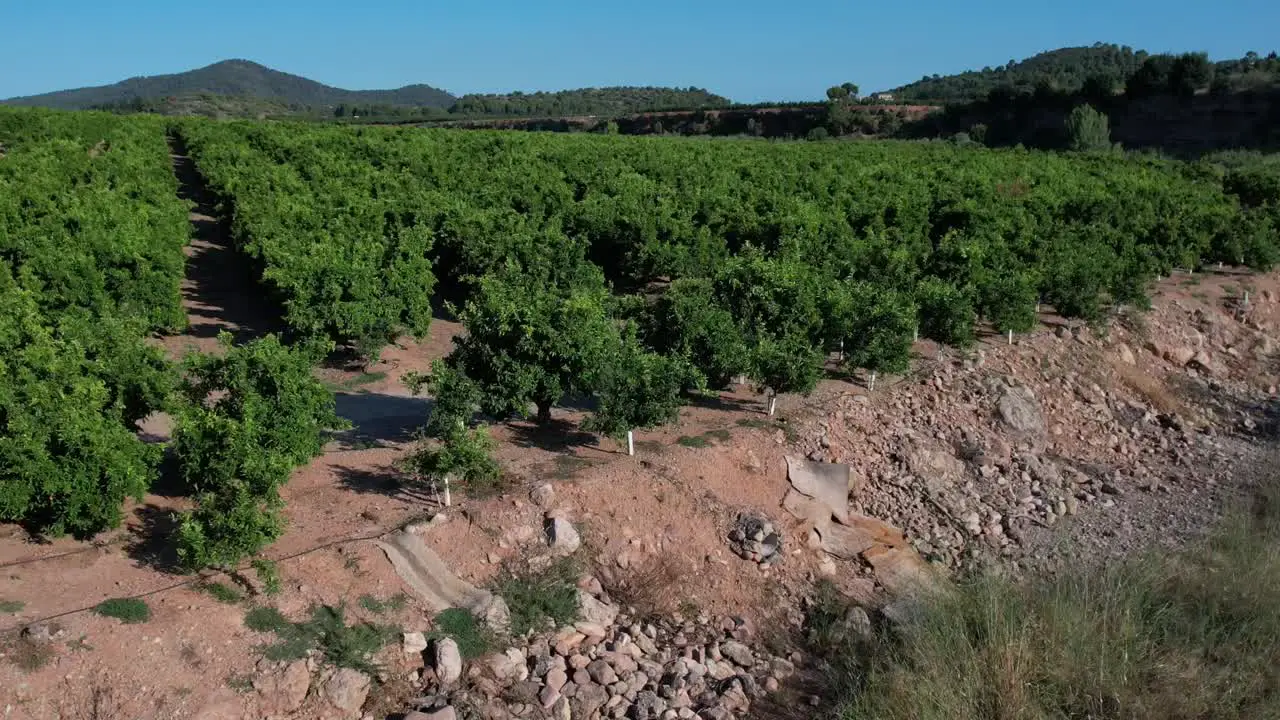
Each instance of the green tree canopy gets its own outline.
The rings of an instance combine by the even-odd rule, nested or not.
[[[447,361],[479,387],[484,412],[498,419],[526,415],[531,404],[537,407],[537,420],[548,422],[552,405],[568,394],[589,394],[594,377],[608,357],[609,350],[617,341],[617,329],[607,311],[608,293],[601,279],[565,287],[550,286],[512,267],[481,279],[474,294],[461,309],[460,320],[465,330]]]
[[[644,350],[632,329],[620,339],[619,344],[601,368],[594,388],[599,406],[583,425],[584,429],[615,438],[625,437],[632,429],[652,427],[674,421],[678,415],[681,391],[692,382],[693,370],[680,356],[672,357]]]
[[[1103,151],[1112,149],[1109,119],[1105,114],[1098,111],[1089,105],[1085,104],[1076,107],[1067,118],[1066,125],[1069,148],[1076,151]]]

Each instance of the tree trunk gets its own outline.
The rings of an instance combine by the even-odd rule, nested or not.
[[[551,411],[552,403],[549,401],[536,401],[537,410],[536,421],[539,424],[548,424],[551,420]]]
[[[634,456],[635,453],[633,431],[628,430],[627,435],[628,456]]]
[[[776,394],[772,394],[769,396],[768,407],[768,414],[771,418],[774,415],[776,407],[776,401],[777,397]]]

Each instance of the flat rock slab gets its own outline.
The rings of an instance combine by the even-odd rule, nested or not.
[[[842,522],[847,518],[851,477],[849,465],[834,463],[824,463],[788,456],[786,460],[788,467],[788,480],[795,491],[819,504],[818,508],[803,502],[798,498],[792,498],[792,507],[787,507],[788,511],[802,519],[811,519],[820,509],[826,509],[828,515]]]
[[[506,606],[498,596],[465,582],[450,570],[436,553],[428,547],[419,535],[403,530],[392,534],[377,542],[392,564],[396,572],[415,594],[437,612],[450,608],[466,609],[496,629],[502,630],[510,618]]]
[[[817,527],[823,550],[840,559],[851,560],[876,548],[893,549],[908,547],[905,536],[901,530],[871,517],[859,515],[851,515],[842,525],[830,524]]]

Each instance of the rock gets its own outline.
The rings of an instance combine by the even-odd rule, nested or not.
[[[1122,343],[1118,345],[1116,349],[1118,358],[1123,362],[1130,365],[1136,365],[1136,358],[1134,353],[1128,345]]]
[[[405,654],[416,654],[421,653],[427,649],[428,644],[423,632],[409,632],[402,635],[402,649]]]
[[[363,673],[350,668],[340,668],[324,683],[324,694],[327,700],[335,707],[350,715],[358,713],[367,698],[371,684],[371,678]]]
[[[547,674],[544,682],[547,687],[557,692],[563,689],[568,681],[568,677],[566,671],[560,668],[553,668]]]
[[[542,687],[537,699],[545,710],[550,710],[558,702],[562,699],[562,695],[558,689],[553,689],[550,685]]]
[[[617,681],[618,677],[614,669],[603,658],[592,662],[588,665],[586,669],[592,680],[602,685],[609,685]]]
[[[873,635],[871,620],[865,610],[861,607],[853,606],[846,613],[841,622],[841,629],[854,638],[861,640],[870,640]]]
[[[754,655],[750,649],[745,645],[739,642],[733,641],[729,641],[721,644],[720,649],[721,653],[727,658],[738,665],[745,668],[749,668],[753,665],[755,660]]]
[[[580,621],[607,628],[613,625],[619,613],[619,608],[599,600],[586,591],[579,589],[578,593]]]
[[[505,601],[499,596],[489,592],[482,602],[472,608],[472,613],[492,630],[500,635],[504,635],[508,632],[510,625],[510,611]]]
[[[553,486],[548,482],[537,487],[530,493],[530,497],[533,503],[539,507],[544,508],[550,508],[553,504],[555,500],[555,492]]]
[[[667,707],[667,702],[652,691],[645,690],[638,693],[632,706],[630,715],[633,720],[658,720]]]
[[[287,715],[296,711],[303,703],[309,689],[311,677],[305,660],[296,660],[285,666],[282,670],[262,675],[254,680],[254,686],[260,697],[260,705],[263,712],[267,714]]]
[[[558,555],[569,555],[576,551],[581,545],[581,537],[570,521],[557,517],[552,517],[545,521],[544,527],[547,543],[554,553]]]
[[[1024,436],[1041,437],[1046,433],[1046,423],[1039,404],[1031,391],[1023,386],[1007,387],[997,402],[1000,419],[1014,432]]]
[[[1166,350],[1163,355],[1166,360],[1180,367],[1187,365],[1195,357],[1196,353],[1193,349],[1186,347]]]
[[[527,679],[529,674],[525,656],[520,650],[513,648],[501,654],[495,654],[488,657],[485,661],[495,679],[504,684],[523,681]]]
[[[1207,352],[1202,350],[1195,354],[1188,364],[1207,375],[1215,375],[1220,373],[1218,369]]]
[[[609,693],[604,687],[594,684],[580,684],[577,691],[570,702],[573,718],[589,718],[606,704],[609,700]]]
[[[46,623],[34,623],[23,627],[20,634],[23,639],[30,643],[40,645],[47,644],[53,641],[54,637],[59,633],[54,627]]]
[[[435,642],[433,666],[440,684],[451,685],[460,680],[462,673],[462,658],[456,641],[450,638],[442,638]]]
[[[583,621],[575,623],[575,629],[589,639],[602,640],[606,637],[607,631],[605,626],[598,623]]]

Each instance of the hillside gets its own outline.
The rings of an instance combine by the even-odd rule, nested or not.
[[[933,75],[889,91],[901,101],[965,102],[983,98],[996,87],[1008,87],[1033,89],[1042,82],[1049,82],[1060,90],[1074,91],[1082,88],[1086,80],[1095,76],[1106,76],[1119,79],[1132,75],[1148,57],[1148,53],[1125,46],[1099,43],[1089,47],[1068,47],[1044,52],[1020,61],[1011,61],[1005,65],[943,76]]]
[[[417,84],[390,90],[347,90],[330,86],[302,77],[274,70],[250,61],[237,59],[224,61],[183,73],[132,78],[112,85],[67,90],[4,100],[4,104],[40,106],[62,109],[79,109],[128,103],[138,99],[152,99],[201,95],[233,96],[267,100],[286,105],[312,107],[345,104],[377,104],[445,108],[453,103],[454,97],[447,92],[424,84]]]

